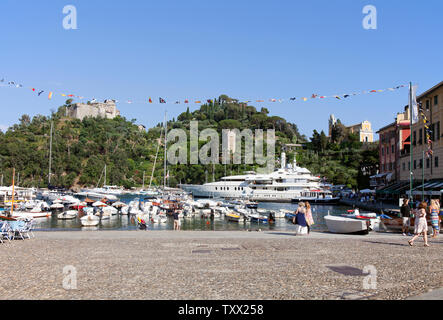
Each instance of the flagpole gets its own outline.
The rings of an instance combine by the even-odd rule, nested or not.
[[[167,111],[165,111],[164,126],[164,130],[165,134],[164,141],[165,145],[164,148],[164,187],[163,190],[165,195],[166,185],[166,176],[167,158]]]
[[[421,169],[421,178],[422,188],[421,195],[422,201],[425,201],[425,152],[423,149],[422,161],[421,159],[422,164]]]
[[[410,82],[409,89],[409,99],[410,119],[410,204],[412,207],[413,199],[412,191],[413,187],[413,172],[412,167],[413,169],[413,136],[412,132],[413,120],[413,114],[412,107],[413,109],[412,102],[412,82]]]

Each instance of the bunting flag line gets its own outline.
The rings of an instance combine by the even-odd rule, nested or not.
[[[247,104],[253,101],[260,103],[266,103],[266,101],[273,103],[282,103],[286,101],[293,102],[300,101],[305,102],[311,99],[322,99],[331,98],[342,101],[353,96],[368,94],[387,92],[392,92],[408,86],[406,85],[401,85],[385,89],[379,90],[374,89],[365,91],[341,94],[336,94],[328,96],[313,93],[309,99],[307,96],[296,98],[298,97],[291,97],[286,99],[282,98],[258,99],[247,99],[240,103]],[[44,92],[49,92],[48,96],[48,100],[52,100],[55,95],[89,101],[94,104],[98,100],[94,98],[90,99],[83,96],[73,95],[75,94],[57,93],[52,90],[37,89],[34,87],[27,87],[27,88],[38,94],[36,95],[40,97]],[[159,104],[167,104],[167,100],[171,104],[180,104],[182,103],[187,104],[191,103],[189,99],[180,100],[174,99],[165,99],[159,96]],[[7,87],[24,88],[23,85],[14,81],[7,81],[7,79],[2,76],[0,83],[6,83],[0,87]],[[140,103],[138,104],[153,104],[154,102],[150,96],[148,99],[141,102],[133,99],[127,99],[121,102],[123,103],[130,104]],[[200,104],[204,101],[209,104],[213,104],[215,101],[214,99],[203,99],[194,100],[194,104]],[[113,99],[116,103],[121,101]],[[108,96],[107,100],[110,100]]]
[[[419,112],[423,120],[425,131],[426,140],[428,149],[426,153],[427,158],[429,158],[433,155],[433,151],[432,149],[433,145],[433,141],[431,139],[431,135],[433,132],[430,127],[430,122],[427,118],[425,114],[422,105],[422,104],[421,100],[418,104]]]

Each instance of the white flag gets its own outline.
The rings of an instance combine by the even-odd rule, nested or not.
[[[412,123],[414,124],[418,122],[419,120],[418,106],[416,96],[416,94],[418,86],[416,85],[412,86],[410,86],[410,104],[409,102],[410,109],[412,112]]]

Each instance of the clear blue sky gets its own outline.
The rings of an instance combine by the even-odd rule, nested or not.
[[[47,0],[33,1],[1,0],[0,5],[0,77],[45,90],[45,94],[38,98],[31,90],[0,87],[0,127],[15,124],[21,115],[49,114],[65,101],[61,96],[48,101],[46,93],[50,90],[97,98],[130,99],[145,101],[150,95],[156,102],[160,96],[171,100],[212,98],[224,94],[241,99],[266,99],[310,96],[314,93],[325,95],[339,94],[370,89],[382,89],[412,81],[418,84],[420,93],[443,80],[442,1],[361,0],[311,1],[282,0],[229,0],[217,1],[199,0],[125,1]],[[334,100],[255,104],[258,108],[265,106],[275,115],[279,115],[298,125],[301,133],[311,136],[313,129],[326,130],[331,112],[348,125],[368,120],[373,123],[374,131],[391,122],[407,103],[407,88],[394,92],[358,96],[345,101]],[[148,127],[162,121],[165,105],[129,104],[118,104],[123,117],[134,118]],[[362,28],[363,7],[369,4],[376,5],[378,13],[378,30],[366,30]],[[63,30],[63,6],[74,4],[78,11],[78,30]],[[185,106],[168,104],[167,108],[171,119],[185,110]]]

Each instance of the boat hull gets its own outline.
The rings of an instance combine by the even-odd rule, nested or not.
[[[324,218],[329,231],[329,232],[333,233],[342,234],[358,234],[367,235],[369,232],[369,221],[349,218],[332,216],[327,216]]]
[[[12,218],[16,219],[23,218],[29,218],[33,219],[38,218],[46,218],[51,216],[51,212],[39,212],[35,213],[29,212],[14,212],[12,216]]]

